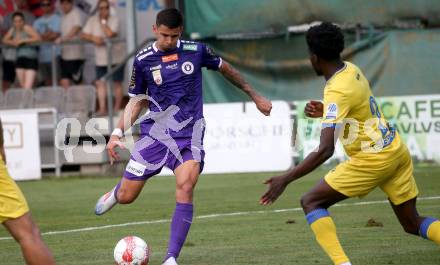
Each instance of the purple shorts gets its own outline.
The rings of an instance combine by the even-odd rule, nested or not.
[[[148,136],[144,136],[136,142],[130,158],[130,160],[126,167],[123,177],[132,180],[145,180],[157,174],[162,170],[164,165],[173,171],[180,165],[186,161],[193,160],[200,162],[200,173],[202,172],[204,164],[204,159],[205,153],[201,144],[198,146],[192,144],[191,137],[171,138],[160,141],[152,139]]]

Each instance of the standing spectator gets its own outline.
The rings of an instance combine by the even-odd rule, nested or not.
[[[19,83],[22,88],[28,89],[32,88],[35,80],[38,67],[38,51],[37,47],[27,45],[40,41],[40,35],[29,25],[25,24],[24,15],[20,12],[16,12],[12,15],[13,25],[3,38],[3,43],[16,47],[16,73]]]
[[[85,59],[83,46],[78,44],[72,44],[70,45],[62,45],[61,50],[61,58],[60,62],[61,74],[61,78],[60,85],[66,89],[72,84],[80,84],[82,81],[83,75],[84,57]],[[80,11],[74,7],[72,0],[60,0],[60,6],[62,11],[61,24],[61,37],[56,40],[56,43],[61,43],[67,41],[74,41],[79,39],[79,34],[82,27],[82,16]]]
[[[1,56],[3,57],[2,60],[2,84],[3,92],[5,92],[14,82],[16,77],[15,70],[15,48],[14,48],[3,46]],[[6,34],[7,30],[6,32],[1,34],[2,37]]]
[[[42,7],[42,5],[41,0],[26,0],[28,3],[30,12],[36,17],[40,17],[40,16],[44,15],[44,7]]]
[[[119,21],[116,15],[110,14],[110,6],[108,0],[99,0],[97,5],[98,11],[97,15],[90,17],[83,30],[82,37],[85,40],[92,42],[95,46],[96,82],[98,101],[98,109],[97,116],[103,115],[107,114],[106,101],[107,94],[105,81],[100,80],[107,72],[107,67],[109,59],[107,53],[106,40],[117,37],[119,33]],[[121,108],[123,94],[122,89],[122,82],[124,78],[124,67],[121,67],[118,71],[114,73],[112,77],[114,84],[114,89],[115,99],[114,110],[118,112]],[[111,62],[112,68],[123,61],[124,51],[122,43],[115,43],[112,45],[111,58]]]
[[[52,0],[43,0],[40,4],[43,11],[43,15],[34,21],[34,26],[35,30],[41,35],[42,40],[48,42],[52,42],[56,40],[60,35],[61,27],[61,19],[59,15],[54,13],[54,8]],[[44,85],[48,86],[52,84],[52,45],[45,44],[40,46],[39,55],[39,64],[40,80]],[[59,49],[56,49],[55,59],[54,63],[57,64],[58,60],[59,53]]]
[[[15,69],[16,53],[15,48],[8,47],[4,47],[2,53],[3,51],[3,61],[2,65],[3,71],[3,89],[5,90],[9,88],[14,82],[16,77]],[[26,0],[16,0],[15,2],[17,10],[23,13],[25,19],[25,23],[31,26],[36,18],[28,11],[29,7]],[[13,11],[3,18],[3,21],[1,29],[1,36],[3,37],[8,31],[12,26],[13,23],[12,20]]]

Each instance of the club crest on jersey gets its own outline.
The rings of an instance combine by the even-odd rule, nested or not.
[[[153,78],[155,82],[157,85],[161,85],[163,82],[162,75],[161,77],[161,72],[160,70],[156,70],[152,72]]]
[[[327,105],[326,119],[336,119],[336,118],[338,114],[338,107],[336,103],[329,103],[328,107]]]
[[[162,56],[162,62],[166,63],[167,62],[177,61],[178,59],[178,54],[176,54],[178,53],[166,56]]]
[[[193,73],[194,71],[194,66],[191,62],[187,61],[183,63],[181,68],[184,73],[188,75]]]

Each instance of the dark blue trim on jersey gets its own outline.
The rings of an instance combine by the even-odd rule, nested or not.
[[[388,127],[390,133],[384,137],[383,142],[383,148],[384,148],[390,145],[393,141],[395,137],[396,133],[396,129],[394,127],[390,126],[389,125],[389,129]]]
[[[316,221],[317,220],[324,217],[330,216],[329,211],[325,209],[319,208],[320,209],[316,209],[310,212],[306,215],[306,219],[309,225],[310,225]]]
[[[420,226],[419,231],[420,236],[426,239],[428,239],[428,237],[427,233],[430,225],[435,222],[438,221],[436,218],[430,217],[428,217],[424,219]]]
[[[339,128],[343,125],[342,124],[338,123],[322,123],[322,128]]]

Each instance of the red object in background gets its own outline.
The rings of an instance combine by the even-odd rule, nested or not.
[[[43,12],[41,6],[41,0],[27,0],[30,11],[35,17],[39,17],[43,15]]]
[[[12,0],[3,0],[3,5],[0,5],[0,16],[4,17],[5,16],[10,13],[14,11],[14,1]]]

